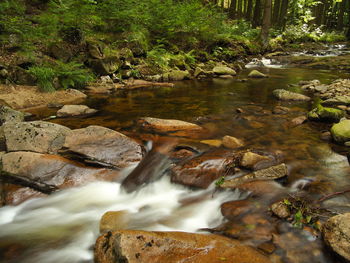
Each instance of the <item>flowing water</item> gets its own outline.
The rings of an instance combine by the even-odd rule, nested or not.
[[[218,79],[202,81],[186,81],[177,83],[174,88],[156,88],[143,90],[121,91],[109,96],[96,96],[89,99],[86,104],[99,110],[98,115],[87,118],[77,118],[57,119],[52,121],[74,128],[85,127],[89,125],[100,125],[118,130],[140,140],[144,138],[135,125],[135,120],[144,116],[190,121],[199,123],[210,131],[205,139],[216,139],[226,135],[236,136],[244,140],[247,148],[273,152],[279,151],[291,172],[285,187],[289,187],[301,180],[310,178],[322,182],[323,187],[336,191],[350,185],[350,171],[345,148],[320,140],[320,131],[329,129],[327,124],[307,123],[294,128],[287,126],[291,119],[304,114],[310,107],[308,103],[281,103],[272,98],[272,91],[277,88],[298,89],[294,84],[301,80],[319,79],[326,84],[339,77],[346,78],[348,74],[328,71],[291,68],[266,67],[259,70],[271,76],[267,79],[241,81],[248,73],[244,71],[237,79],[229,80]],[[176,230],[194,232],[201,228],[206,228],[219,225],[223,219],[220,212],[220,204],[229,200],[235,200],[245,197],[236,191],[214,192],[214,185],[206,190],[196,190],[170,183],[169,177],[165,176],[159,180],[148,185],[136,192],[126,193],[118,182],[97,182],[78,188],[65,190],[47,197],[30,200],[14,207],[7,206],[0,209],[0,247],[15,243],[24,254],[12,262],[92,262],[92,247],[98,234],[99,220],[105,211],[127,210],[132,216],[127,228],[133,229],[158,230]],[[286,115],[275,115],[270,112],[277,105],[287,106],[292,110]],[[36,113],[39,119],[54,114],[54,110]],[[237,113],[237,108],[241,108],[244,113]],[[130,173],[132,167],[123,172]],[[193,198],[196,202],[185,202]],[[194,142],[185,141],[188,145]]]

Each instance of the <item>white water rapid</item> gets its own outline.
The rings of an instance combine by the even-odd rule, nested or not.
[[[0,244],[8,243],[20,244],[25,252],[18,262],[32,263],[36,262],[45,263],[60,263],[93,262],[92,248],[99,233],[99,221],[105,212],[112,211],[126,210],[132,215],[127,229],[134,229],[168,231],[181,231],[194,232],[201,228],[213,227],[221,223],[223,219],[220,212],[220,206],[224,201],[240,199],[240,194],[234,191],[214,192],[214,186],[207,190],[194,191],[182,186],[170,183],[169,177],[165,176],[158,181],[148,184],[137,192],[127,193],[123,190],[120,183],[106,182],[95,182],[82,187],[69,189],[56,193],[45,198],[40,198],[27,201],[16,207],[7,206],[0,209]]]

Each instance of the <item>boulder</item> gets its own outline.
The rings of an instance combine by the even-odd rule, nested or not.
[[[75,153],[91,161],[99,163],[103,165],[112,166],[119,168],[123,168],[136,163],[142,159],[142,147],[137,143],[128,137],[116,131],[100,126],[88,126],[90,127],[73,130],[67,134],[64,145],[64,147],[67,151]]]
[[[117,71],[120,67],[122,63],[121,62],[118,57],[107,57],[109,58],[99,59],[91,59],[89,62],[90,65],[93,71],[98,75],[104,76],[107,75],[111,74]]]
[[[89,108],[88,106],[84,105],[64,105],[61,109],[57,111],[57,116],[60,117],[66,117],[85,116],[89,116],[94,114],[98,111],[97,110]]]
[[[345,213],[347,214],[342,214],[329,218],[323,226],[322,230],[324,239],[326,244],[334,251],[338,254],[345,258],[345,259],[350,261],[350,213]]]
[[[253,169],[258,163],[266,161],[271,161],[271,157],[270,159],[269,157],[254,153],[255,152],[245,152],[242,156],[240,162],[240,166],[244,168]]]
[[[268,76],[266,74],[262,73],[257,70],[252,70],[248,75],[249,78],[267,78]]]
[[[6,146],[8,151],[29,151],[43,153],[56,153],[63,145],[67,134],[70,130],[69,128],[56,124],[48,122],[40,121],[34,121],[32,122],[6,123],[3,126],[4,135],[6,139]]]
[[[209,152],[199,156],[196,156],[190,159],[186,159],[185,161],[178,164],[171,169],[172,173],[171,178],[172,182],[194,187],[203,188],[207,188],[212,183],[220,177],[224,175],[228,168],[234,163],[234,159],[230,156],[226,157],[224,156],[228,154],[217,149],[217,151]]]
[[[103,59],[104,57],[104,48],[102,43],[96,42],[88,42],[87,45],[87,50],[90,57],[96,59]]]
[[[179,120],[169,119],[162,119],[156,118],[146,117],[138,120],[138,125],[145,130],[161,133],[168,133],[173,135],[184,136],[192,134],[195,134],[203,131],[203,128],[196,124],[191,123]]]
[[[233,69],[229,67],[225,66],[215,66],[212,71],[217,75],[228,75],[233,76],[237,75],[236,71]]]
[[[221,187],[226,188],[235,188],[240,185],[245,183],[254,181],[259,180],[259,181],[264,180],[272,180],[284,177],[288,175],[288,171],[287,167],[283,162],[282,164],[259,170],[252,173],[247,174],[240,177],[228,180],[225,181],[221,186]]]
[[[103,215],[100,221],[100,233],[105,233],[109,231],[114,231],[119,230],[126,229],[130,220],[130,216],[127,211],[123,210],[121,211],[109,211],[104,214]]]
[[[350,96],[336,96],[338,97],[331,98],[326,100],[320,103],[324,106],[329,106],[346,105],[346,106],[350,105]]]
[[[345,116],[345,112],[343,110],[326,107],[321,106],[323,105],[318,104],[315,108],[308,113],[308,119],[315,121],[323,121],[338,122],[339,120]]]
[[[197,262],[206,263],[217,263],[225,261],[237,263],[245,263],[249,262],[260,263],[267,263],[271,261],[265,256],[261,254],[251,247],[244,245],[238,241],[217,235],[210,235],[179,232],[150,232],[134,230],[126,230],[103,234],[97,239],[95,247],[95,263],[112,263],[119,262],[130,263],[169,262],[182,262],[193,263]]]
[[[227,148],[233,149],[238,148],[244,146],[244,145],[243,141],[237,138],[230,136],[227,135],[223,137],[222,142],[223,146]]]
[[[0,126],[7,122],[22,122],[24,119],[24,113],[14,110],[12,108],[5,106],[1,105],[0,108]]]
[[[98,179],[115,179],[119,174],[115,171],[106,169],[86,167],[59,156],[55,155],[43,154],[31,152],[12,152],[3,155],[1,159],[2,161],[2,170],[5,172],[16,176],[25,178],[30,181],[43,183],[61,188],[64,188],[68,186],[75,186],[87,184],[88,182],[95,181]]]
[[[190,74],[186,69],[185,71],[179,70],[174,70],[172,71],[166,74],[168,74],[168,79],[171,81],[179,81],[187,79],[190,79],[191,75]]]
[[[277,99],[285,101],[310,101],[310,97],[306,96],[305,95],[293,92],[282,89],[277,89],[273,91],[273,94]]]
[[[331,129],[331,133],[333,138],[336,142],[343,143],[350,141],[350,120],[344,120],[334,125],[333,125]]]

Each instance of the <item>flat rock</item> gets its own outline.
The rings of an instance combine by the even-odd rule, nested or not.
[[[264,180],[272,180],[280,178],[287,176],[288,172],[287,166],[283,163],[282,164],[259,170],[252,173],[247,174],[240,177],[229,180],[226,180],[221,186],[221,187],[226,188],[235,188],[240,185],[249,182],[259,180],[259,181]]]
[[[215,66],[212,71],[216,74],[219,75],[226,75],[235,76],[237,74],[235,70],[229,67],[225,66]]]
[[[323,107],[323,106],[319,104],[312,110],[308,113],[308,119],[315,121],[337,122],[342,118],[345,116],[345,111],[328,107]]]
[[[273,91],[273,94],[277,99],[285,101],[310,101],[310,97],[306,96],[305,95],[293,92],[282,89],[277,89]]]
[[[57,111],[57,116],[60,117],[67,117],[84,116],[88,116],[96,113],[97,111],[97,110],[89,108],[88,106],[84,105],[64,105],[61,109]]]
[[[329,218],[323,226],[322,233],[323,231],[323,237],[327,245],[332,248],[335,252],[343,257],[348,260],[350,260],[350,213],[346,213]]]
[[[114,166],[118,168],[123,168],[136,163],[142,159],[142,147],[137,143],[128,137],[116,131],[100,126],[88,126],[90,127],[73,130],[67,134],[64,145],[64,148],[69,151],[83,156],[90,160],[103,164]]]
[[[144,129],[150,131],[161,133],[167,133],[180,136],[184,136],[198,133],[203,131],[203,128],[196,124],[191,123],[179,120],[169,119],[162,119],[156,118],[146,117],[138,120],[138,125]]]
[[[104,178],[109,179],[117,178],[118,172],[106,169],[86,167],[64,158],[60,156],[30,152],[12,152],[2,155],[2,170],[7,173],[28,179],[34,182],[39,182],[56,186],[60,188],[68,186],[74,186],[83,185],[89,182]]]
[[[350,141],[350,120],[345,120],[333,125],[331,129],[331,133],[333,137],[336,142],[343,143],[349,141]]]
[[[262,73],[257,70],[252,70],[248,75],[249,78],[267,78],[268,76],[266,74]]]
[[[207,263],[220,263],[225,261],[237,263],[267,263],[271,261],[268,258],[249,246],[244,245],[238,241],[221,236],[215,235],[208,235],[180,232],[151,232],[131,230],[125,230],[106,234],[99,237],[96,242],[95,249],[95,259],[96,263],[113,263],[117,262],[132,263],[166,262]]]
[[[0,126],[7,122],[22,122],[24,119],[24,113],[14,110],[11,108],[6,106],[0,105]]]
[[[56,124],[48,122],[40,121],[34,121],[32,122],[6,123],[3,126],[4,135],[6,139],[6,143],[7,151],[29,151],[43,153],[55,153],[62,148],[66,136],[70,130],[69,128]]]

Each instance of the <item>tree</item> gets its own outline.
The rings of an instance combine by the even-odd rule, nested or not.
[[[272,0],[265,0],[264,6],[263,19],[261,32],[260,37],[264,48],[267,48],[268,44],[269,28],[270,30],[271,22],[271,14]]]

